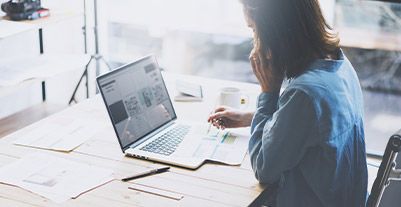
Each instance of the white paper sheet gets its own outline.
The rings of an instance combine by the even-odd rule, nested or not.
[[[245,157],[248,147],[249,135],[246,135],[249,133],[247,129],[242,129],[232,130],[234,129],[226,130],[219,130],[212,126],[209,131],[207,125],[194,125],[188,136],[193,138],[186,140],[182,143],[183,147],[180,147],[174,155],[179,156],[188,157],[188,156],[219,162],[230,165],[240,165]]]
[[[34,193],[49,199],[55,202],[60,203],[72,198],[76,198],[81,194],[112,180],[113,179],[111,170],[101,168],[68,160],[63,158],[56,157],[48,154],[41,154],[37,153],[23,158],[15,162],[0,168],[0,182],[20,187]]]
[[[195,152],[195,157],[207,156],[208,160],[219,162],[231,165],[240,165],[244,159],[247,149],[248,144],[248,140],[246,136],[228,130],[220,131],[213,127],[212,128],[207,137],[204,137]]]
[[[68,152],[71,151],[82,144],[96,134],[98,128],[94,125],[97,123],[90,120],[80,119],[76,119],[66,117],[57,119],[50,118],[30,126],[27,130],[27,133],[23,134],[18,133],[11,135],[17,139],[12,143],[19,145],[52,150]]]

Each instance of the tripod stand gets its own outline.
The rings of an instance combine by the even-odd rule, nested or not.
[[[89,81],[88,70],[92,61],[95,60],[96,66],[96,76],[99,75],[100,71],[100,62],[98,61],[101,61],[106,65],[109,70],[111,70],[111,67],[99,52],[99,47],[98,26],[97,5],[97,0],[94,0],[94,25],[93,30],[94,28],[95,49],[95,54],[91,55],[91,57],[87,64],[86,63],[85,69],[79,80],[69,101],[69,105],[73,102],[77,102],[75,98],[78,89],[83,79],[85,78],[86,93],[86,97],[89,98]],[[86,18],[86,0],[83,0],[84,4],[84,25],[82,29],[83,29],[84,37],[84,43],[85,55],[87,52],[87,35],[86,31],[87,27]]]

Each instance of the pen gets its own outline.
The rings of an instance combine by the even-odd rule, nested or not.
[[[222,131],[219,127],[219,129],[218,132],[216,136],[217,138],[219,136]]]
[[[207,134],[209,134],[212,124],[212,122],[210,122],[207,132]]]
[[[141,173],[139,173],[139,174],[128,177],[122,179],[123,182],[125,182],[135,179],[144,177],[156,174],[162,173],[167,171],[171,168],[169,167],[161,167],[163,168],[159,168],[148,171]]]
[[[207,134],[209,134],[209,132],[210,132],[213,121],[212,119],[209,124],[208,131],[207,129]],[[209,115],[210,116],[213,112],[212,110]]]
[[[222,127],[224,127],[224,123],[220,117],[217,121],[218,121],[218,126],[219,124],[218,130],[219,128],[217,135],[216,135],[217,137],[220,133],[221,132],[225,130],[222,130]]]

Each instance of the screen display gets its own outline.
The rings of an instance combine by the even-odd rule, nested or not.
[[[99,87],[103,95],[104,100],[108,108],[110,116],[123,148],[127,146],[166,123],[176,118],[175,113],[157,63],[153,56],[149,56],[136,62],[124,66],[98,78]]]

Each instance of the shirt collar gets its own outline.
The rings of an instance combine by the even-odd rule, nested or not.
[[[339,70],[337,69],[341,66],[345,59],[346,58],[343,53],[342,49],[340,49],[339,52],[338,57],[340,57],[336,60],[321,59],[317,59],[311,63],[308,67],[308,69],[313,70],[320,69],[318,70],[334,71]]]

